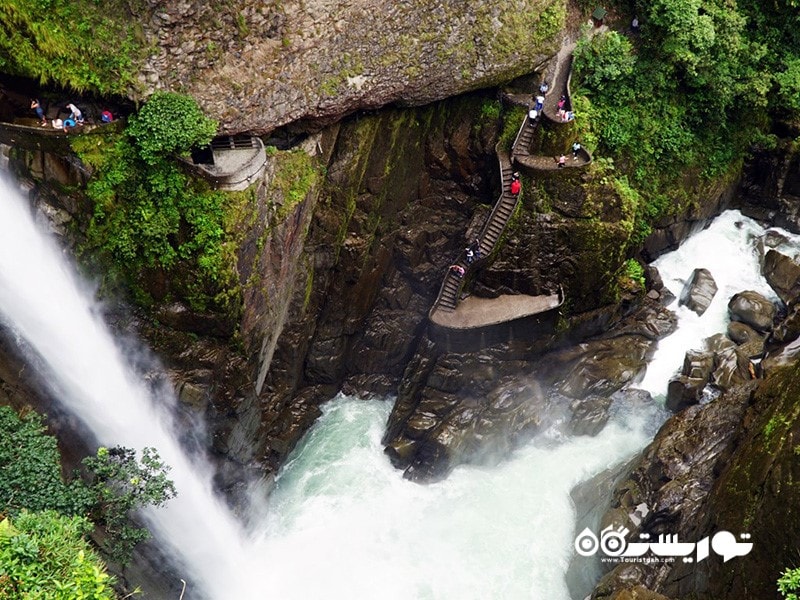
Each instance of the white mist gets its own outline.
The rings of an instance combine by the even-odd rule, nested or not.
[[[156,536],[191,573],[191,578],[199,582],[214,599],[247,598],[250,588],[244,568],[245,537],[238,523],[212,492],[208,470],[190,461],[178,445],[168,412],[175,399],[167,396],[152,399],[146,386],[136,378],[103,322],[92,297],[53,244],[36,229],[28,207],[6,180],[0,177],[0,220],[4,230],[0,238],[0,311],[3,319],[42,369],[41,376],[48,383],[64,406],[88,425],[102,444],[127,446],[139,450],[147,445],[155,447],[164,461],[172,467],[170,476],[175,482],[179,494],[163,509],[146,511],[146,516]]]

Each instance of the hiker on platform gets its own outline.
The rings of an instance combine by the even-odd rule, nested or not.
[[[540,86],[539,90],[542,95],[546,95],[548,93],[549,89],[549,85],[547,81],[543,81]]]
[[[562,95],[559,100],[557,104],[557,106],[559,110],[560,111],[565,109],[566,101],[566,96]]]
[[[84,118],[81,111],[74,104],[70,103],[66,107],[70,112],[69,119],[73,120],[75,123],[80,125],[84,123]]]
[[[33,99],[31,103],[31,109],[35,110],[36,114],[40,121],[42,126],[47,126],[47,120],[43,110],[38,100],[39,99]]]
[[[539,111],[536,111],[538,110],[534,108],[530,110],[528,115],[529,119],[529,123],[531,126],[535,126],[536,122],[539,117]]]
[[[581,144],[576,141],[572,144],[573,160],[577,160],[578,156],[579,153],[581,149]]]
[[[543,95],[538,95],[540,96],[536,96],[535,101],[534,109],[540,112],[543,110],[543,106],[545,99]]]
[[[561,156],[556,159],[556,160],[558,164],[558,168],[564,168],[566,165],[566,156],[562,154]]]

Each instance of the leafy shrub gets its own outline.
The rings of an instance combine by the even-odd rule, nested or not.
[[[107,573],[104,563],[88,544],[84,537],[91,529],[91,525],[84,517],[68,517],[52,511],[34,512],[22,511],[12,521],[7,518],[0,521],[0,598],[37,598],[57,600],[112,600],[116,598],[112,586],[114,581]]]
[[[202,146],[209,143],[217,131],[217,122],[205,116],[193,98],[177,93],[158,91],[151,96],[138,114],[131,117],[127,132],[136,142],[139,157],[151,166],[162,160],[168,155],[174,153],[185,153],[194,146]]]
[[[800,568],[790,569],[786,568],[777,582],[778,590],[785,600],[800,600]]]
[[[10,407],[0,407],[0,497],[3,503],[0,507],[0,513],[15,515],[24,508],[33,511],[54,510],[67,515],[84,514],[90,505],[90,496],[82,482],[76,480],[66,485],[61,476],[60,456],[55,437],[45,434],[45,428],[39,415],[31,411],[21,419]]]

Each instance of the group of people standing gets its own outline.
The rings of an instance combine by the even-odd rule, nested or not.
[[[65,108],[69,111],[69,116],[63,119],[56,117],[50,123],[55,129],[61,129],[65,132],[71,129],[85,124],[85,119],[82,111],[73,103],[68,103]],[[48,126],[48,121],[45,112],[38,99],[34,98],[31,102],[30,108],[34,110],[42,126]],[[111,122],[114,118],[110,111],[106,110],[101,113],[101,122]]]

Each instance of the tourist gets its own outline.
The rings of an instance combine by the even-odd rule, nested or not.
[[[536,121],[539,117],[539,112],[535,108],[530,110],[528,115],[530,124],[531,126],[535,126],[536,122]]]
[[[64,132],[67,132],[69,128],[74,128],[76,125],[76,121],[71,118],[68,118],[63,120],[62,127]]]
[[[514,196],[518,196],[521,191],[521,183],[520,181],[517,177],[516,179],[512,179],[510,186],[510,193]]]
[[[639,33],[639,23],[638,16],[634,16],[634,17],[631,23],[631,29],[632,33],[637,34]]]
[[[83,124],[84,120],[82,113],[74,104],[70,103],[66,107],[70,112],[69,119],[73,120],[77,124]]]
[[[548,93],[549,89],[549,84],[545,81],[543,81],[540,86],[539,90],[542,95],[546,95]]]
[[[519,172],[515,171],[514,171],[511,176],[512,180],[518,180],[520,179],[520,175]]]
[[[456,277],[461,278],[465,275],[465,269],[459,265],[455,264],[456,265],[451,265],[450,270],[454,273]]]
[[[39,99],[33,99],[31,103],[31,109],[35,110],[36,114],[40,121],[42,126],[47,126],[47,120],[43,110],[38,100]]]
[[[581,147],[581,144],[576,141],[572,144],[573,160],[577,160]]]
[[[534,108],[538,111],[542,111],[543,109],[543,104],[545,100],[544,96],[540,95],[535,98],[535,103]]]
[[[561,156],[556,159],[558,164],[558,168],[564,168],[566,165],[566,156],[562,154]]]
[[[472,241],[468,247],[468,249],[472,251],[474,255],[474,260],[479,260],[481,256],[480,243],[477,238]]]
[[[64,128],[63,121],[59,118],[55,118],[57,119],[52,120],[52,126],[56,129],[62,129]]]
[[[574,120],[575,116],[573,111],[565,111],[563,110],[558,112],[561,118],[562,122],[568,122]]]
[[[566,100],[566,96],[562,95],[559,100],[557,106],[559,110],[560,111],[564,109],[565,108]]]
[[[101,121],[104,123],[109,123],[113,121],[113,114],[109,111],[108,110],[104,110],[101,114]]]
[[[471,247],[467,247],[465,250],[465,258],[467,265],[471,265],[475,258],[475,254]]]

